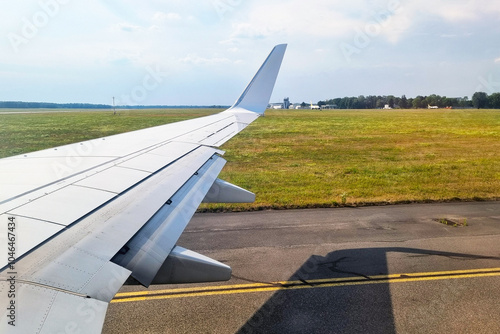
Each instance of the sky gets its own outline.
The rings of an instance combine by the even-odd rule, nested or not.
[[[471,96],[475,91],[483,91],[489,94],[500,91],[500,2],[488,0],[311,0],[153,0],[142,2],[127,0],[26,0],[22,1],[0,0],[0,101],[15,101],[112,104],[113,96],[117,105],[231,105],[244,89],[274,45],[286,42],[289,46],[270,102],[278,102],[288,96],[291,102],[315,102],[337,97],[366,95],[390,95],[411,97],[433,94],[451,97]]]

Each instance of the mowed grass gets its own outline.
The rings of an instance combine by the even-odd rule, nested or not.
[[[250,207],[272,208],[319,207],[425,201],[496,199],[500,197],[500,112],[491,110],[390,110],[338,110],[332,111],[272,111],[248,128],[224,147],[229,162],[220,177],[257,192],[257,202]],[[249,208],[237,204],[236,208]]]
[[[30,111],[21,109],[14,113],[9,109],[10,114],[0,114],[0,158],[86,140],[168,123],[175,122],[191,118],[204,116],[221,111],[216,109],[159,109],[137,110],[118,110],[115,116],[111,110],[102,111],[70,110],[60,112],[38,111],[31,113],[21,113],[20,111]],[[5,111],[0,108],[0,112]]]
[[[334,110],[328,111],[267,111],[265,117],[259,119],[221,148],[226,151],[225,158],[229,161],[219,177],[255,192],[258,198],[254,204],[205,204],[202,209],[219,210],[247,210],[271,208],[296,208],[434,201],[496,199],[500,198],[500,110]],[[217,110],[155,110],[122,112],[121,116],[114,116],[108,111],[47,114],[0,115],[0,156],[6,156],[63,144],[214,113]]]

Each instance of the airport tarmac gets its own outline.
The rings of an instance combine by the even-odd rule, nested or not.
[[[227,282],[181,285],[152,286],[148,289],[137,286],[124,286],[109,306],[103,333],[325,333],[500,333],[500,202],[458,202],[349,208],[247,212],[243,213],[196,214],[179,240],[179,245],[226,263],[233,268],[233,278]]]

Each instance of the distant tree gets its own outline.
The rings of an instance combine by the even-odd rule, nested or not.
[[[480,109],[478,108],[483,108],[487,107],[488,101],[488,95],[484,92],[475,92],[472,97],[472,102],[474,107]]]
[[[465,107],[472,107],[472,101],[467,97],[469,96],[464,96],[464,97],[461,102],[462,102],[462,106]]]
[[[387,104],[388,104],[390,108],[394,108],[395,104],[395,100],[394,96],[391,95],[387,97]]]
[[[408,101],[405,95],[402,95],[402,96],[399,102],[400,107],[405,109],[408,108]]]
[[[442,101],[442,107],[454,107],[458,106],[458,102],[456,98],[448,98],[444,97]]]
[[[411,98],[408,98],[407,104],[407,108],[412,108],[413,106],[413,100],[415,99]]]
[[[423,97],[421,96],[417,96],[417,97],[413,99],[413,108],[422,108],[422,103]]]
[[[346,97],[346,108],[349,109],[353,109],[355,105],[355,103],[357,99],[358,98],[352,97]]]
[[[427,97],[424,97],[421,101],[421,108],[426,108],[430,105],[429,101]]]
[[[377,99],[376,104],[376,108],[384,108],[385,104],[385,100],[382,97],[378,96]]]
[[[49,108],[53,109],[64,108],[72,109],[70,108],[87,109],[109,109],[112,107],[109,105],[98,104],[76,103],[58,103],[36,102],[9,101],[0,101],[0,108]]]
[[[352,107],[354,97],[343,97],[340,101],[340,108],[345,109],[351,109]]]
[[[299,105],[301,105],[301,108],[305,108],[307,104],[304,102],[303,102]]]
[[[496,109],[500,108],[500,93],[494,93],[489,96],[488,97],[488,104],[490,108],[494,108]]]
[[[400,108],[400,106],[401,98],[397,97],[394,97],[394,108]]]
[[[366,108],[372,109],[376,108],[377,98],[376,96],[373,95],[367,96],[366,100],[367,100]]]
[[[431,94],[431,95],[426,97],[425,99],[427,100],[427,104],[433,106],[438,106],[439,98],[436,94]],[[425,107],[428,105],[424,106]]]
[[[367,108],[367,102],[365,96],[361,95],[359,96],[358,97],[356,103],[356,109],[363,109]]]

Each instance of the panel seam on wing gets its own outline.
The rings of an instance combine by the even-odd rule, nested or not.
[[[80,297],[85,298],[92,298],[87,295],[57,287],[56,287],[38,282],[20,279],[16,279],[16,282],[21,284],[25,284],[29,286],[30,287],[40,288],[49,290],[57,292],[60,292]]]
[[[52,221],[42,219],[29,216],[21,215],[17,214],[13,214],[9,211],[7,212],[4,213],[4,214],[13,216],[18,217],[26,218],[38,221],[42,223],[46,223],[56,225],[64,228],[68,227],[66,225],[62,224]]]

